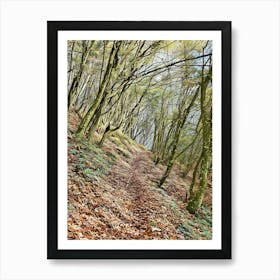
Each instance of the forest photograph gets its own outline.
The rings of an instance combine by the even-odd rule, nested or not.
[[[67,144],[68,149],[67,202],[67,240],[212,240],[212,186],[212,153],[212,40],[67,40],[67,74],[68,112]]]

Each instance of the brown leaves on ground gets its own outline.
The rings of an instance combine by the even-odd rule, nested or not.
[[[156,185],[164,172],[165,167],[159,163],[156,167],[152,160],[151,153],[145,150],[137,144],[131,143],[129,149],[125,149],[125,145],[118,145],[108,140],[102,149],[94,148],[88,150],[82,145],[74,143],[72,137],[69,137],[68,160],[68,239],[88,239],[92,240],[109,239],[165,239],[169,240],[176,239],[209,239],[200,235],[202,230],[195,222],[195,217],[186,211],[185,196],[191,178],[183,179],[180,175],[178,168],[174,168],[162,189]],[[110,162],[109,154],[114,160]],[[208,194],[208,198],[212,195]]]

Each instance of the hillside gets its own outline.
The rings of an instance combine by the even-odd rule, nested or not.
[[[101,149],[97,144],[75,138],[72,132],[76,130],[80,121],[78,117],[72,113],[68,118],[68,239],[164,239],[168,240],[177,239],[212,239],[212,211],[211,186],[206,192],[202,206],[196,215],[190,215],[186,209],[185,196],[191,181],[190,177],[182,178],[180,165],[176,164],[167,180],[161,188],[158,187],[158,182],[167,167],[161,164],[155,165],[153,161],[153,154],[121,132],[117,132],[108,137]],[[96,132],[93,139],[99,139],[100,135]]]

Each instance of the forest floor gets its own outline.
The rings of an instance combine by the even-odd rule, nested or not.
[[[75,139],[70,131],[76,131],[78,120],[76,115],[69,115],[68,145],[68,239],[85,239],[89,240],[112,239],[141,239],[145,240],[154,239],[174,240],[197,239],[212,239],[212,191],[210,186],[207,191],[202,207],[196,215],[189,214],[186,209],[185,196],[191,181],[190,177],[182,178],[180,166],[175,165],[169,177],[161,189],[157,185],[166,167],[161,164],[155,165],[152,159],[153,154],[140,145],[121,133],[116,133],[105,141],[102,149],[95,143]],[[97,133],[94,138],[98,139],[100,137]]]

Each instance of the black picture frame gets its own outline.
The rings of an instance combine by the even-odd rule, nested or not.
[[[167,21],[126,21],[120,21],[116,22],[106,21],[47,21],[47,90],[48,94],[47,105],[48,121],[47,126],[48,140],[48,161],[47,166],[48,170],[47,211],[47,258],[50,259],[231,259],[231,21],[187,21],[183,22]],[[222,174],[221,178],[222,188],[222,201],[221,205],[222,219],[222,246],[221,250],[212,250],[208,249],[202,250],[124,250],[59,250],[58,245],[58,136],[58,30],[144,30],[148,31],[153,30],[220,30],[222,35],[222,93],[221,100],[222,106],[221,110],[222,119],[221,123],[222,131],[222,157],[221,161],[222,165]]]

